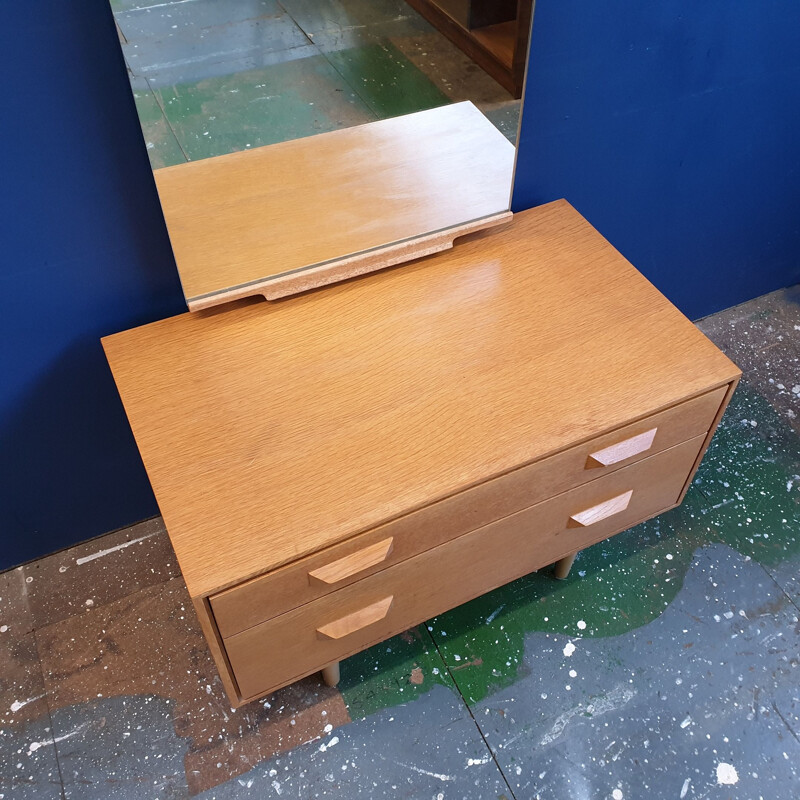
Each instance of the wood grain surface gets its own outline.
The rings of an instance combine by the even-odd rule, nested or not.
[[[522,213],[497,233],[478,234],[445,253],[305,295],[218,312],[186,314],[106,338],[103,343],[191,595],[206,595],[280,566],[411,511],[735,380],[740,371],[576,212],[563,200]]]
[[[715,390],[576,446],[552,455],[429,505],[235,587],[211,596],[210,604],[222,636],[230,636],[269,618],[308,602],[385,567],[397,563],[463,534],[639,460],[702,434],[710,429],[728,388],[722,387]],[[626,460],[603,466],[591,461],[587,454],[607,444],[623,441],[654,425],[659,429],[648,451],[629,455]],[[339,580],[334,586],[308,578],[320,572],[324,575],[334,573]],[[364,559],[376,551],[385,555],[379,564],[369,565]],[[361,568],[348,576],[342,567],[354,563]],[[391,548],[386,552],[386,542],[391,540]]]
[[[703,440],[702,436],[472,532],[329,595],[223,640],[243,698],[265,693],[316,670],[331,661],[341,659],[446,610],[596,542],[674,505]],[[584,528],[567,528],[570,514],[623,492],[631,491],[628,508]],[[318,631],[332,626],[338,637],[321,638]]]
[[[155,179],[185,295],[192,308],[213,302],[217,294],[240,288],[307,268],[431,234],[508,211],[515,153],[513,146],[473,104],[465,102],[310,137],[155,170]]]
[[[272,276],[196,298],[191,298],[186,301],[190,311],[202,310],[245,298],[259,295],[269,300],[279,299],[334,283],[346,280],[449,249],[459,237],[509,222],[514,215],[509,211],[451,227],[437,233],[419,236],[409,240],[362,252],[356,255],[337,259],[318,265],[277,276]]]

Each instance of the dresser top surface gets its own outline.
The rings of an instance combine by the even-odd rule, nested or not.
[[[458,243],[453,250],[361,279],[285,300],[182,315],[108,337],[102,341],[191,595],[201,596],[271,569],[429,503],[674,404],[738,377],[739,370],[647,281],[564,200],[518,214],[508,227]]]

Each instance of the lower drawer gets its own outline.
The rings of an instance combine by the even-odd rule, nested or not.
[[[245,700],[278,688],[464,602],[629,527],[676,504],[706,436],[698,436],[664,452],[480,528],[284,614],[223,640],[241,698]]]

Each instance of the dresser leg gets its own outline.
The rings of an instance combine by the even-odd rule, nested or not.
[[[329,665],[322,670],[322,677],[324,682],[327,686],[334,687],[337,685],[340,679],[340,662],[337,661]]]
[[[555,563],[554,574],[555,577],[560,580],[567,578],[574,561],[578,553],[576,552],[563,558]]]

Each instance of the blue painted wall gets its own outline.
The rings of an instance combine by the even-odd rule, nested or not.
[[[158,513],[101,348],[100,336],[185,309],[107,0],[39,0],[4,6],[0,53],[2,134],[0,316],[0,569]]]
[[[674,0],[657,3],[634,0],[537,0],[513,206],[519,210],[564,196],[692,319],[800,280],[800,4],[792,0],[766,0],[762,2]]]
[[[1,43],[3,133],[0,238],[0,569],[152,515],[156,508],[99,343],[101,335],[183,311],[183,303],[107,0],[42,0],[5,7]],[[538,0],[514,204],[516,210],[565,196],[690,316],[696,317],[800,279],[800,124],[800,3],[778,1],[644,3],[639,0]]]

